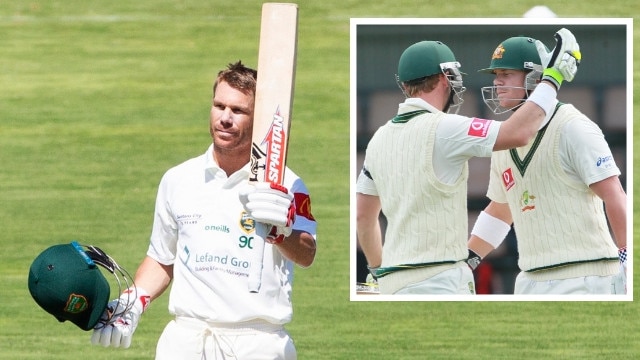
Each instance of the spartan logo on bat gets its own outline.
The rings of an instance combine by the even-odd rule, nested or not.
[[[266,157],[266,153],[262,150],[258,144],[252,142],[251,159],[251,163],[250,167],[251,171],[251,176],[250,181],[258,181],[258,170],[260,169],[264,170],[266,166],[262,160]]]
[[[282,183],[284,175],[286,146],[286,131],[284,127],[284,118],[281,116],[279,107],[277,107],[272,119],[272,123],[265,137],[259,145],[252,143],[251,165],[252,181],[260,180],[275,183]],[[260,169],[266,172],[265,179],[259,179],[258,176]]]

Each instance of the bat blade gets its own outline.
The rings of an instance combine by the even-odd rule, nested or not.
[[[258,66],[258,75],[256,87],[251,159],[252,171],[250,181],[266,181],[279,184],[283,181],[286,162],[294,89],[297,48],[297,28],[298,8],[296,4],[288,3],[265,3],[262,8],[262,12]]]
[[[258,68],[254,113],[251,156],[251,172],[249,181],[262,181],[281,184],[284,180],[294,89],[297,49],[298,5],[291,3],[265,3],[262,7]],[[249,291],[255,293],[259,291],[261,283],[264,253],[264,240],[268,232],[267,227],[262,224],[256,224],[253,254],[254,254],[248,281]]]

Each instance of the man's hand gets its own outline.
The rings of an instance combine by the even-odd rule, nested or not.
[[[282,243],[285,237],[290,236],[295,218],[295,209],[294,196],[286,187],[279,185],[266,182],[256,182],[258,183],[248,185],[239,191],[239,199],[248,215],[257,222],[271,225],[272,227],[265,241],[274,244]]]
[[[142,289],[133,287],[124,291],[120,298],[113,300],[109,303],[98,324],[95,326],[91,340],[92,344],[97,345],[127,348],[131,345],[132,336],[136,329],[140,317],[150,302],[150,296]]]
[[[552,82],[559,90],[562,81],[571,82],[574,78],[581,60],[581,53],[577,42],[574,35],[565,28],[563,28],[554,34],[556,45],[552,51],[548,52],[546,46],[540,41],[536,39],[536,47],[540,57],[544,69],[542,79]]]
[[[471,270],[473,271],[478,267],[481,262],[482,258],[476,253],[472,250],[468,248],[468,257],[466,261]]]

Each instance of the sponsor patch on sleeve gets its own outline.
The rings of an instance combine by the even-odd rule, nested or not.
[[[294,199],[296,207],[296,214],[304,217],[312,221],[316,221],[315,220],[311,212],[311,203],[309,195],[304,193],[294,193]]]
[[[469,127],[468,134],[469,136],[486,138],[489,128],[493,120],[482,119],[478,118],[473,118]]]

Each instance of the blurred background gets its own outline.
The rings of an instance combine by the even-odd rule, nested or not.
[[[540,24],[532,25],[530,20],[522,19],[522,24],[499,24],[491,23],[457,24],[401,23],[359,23],[356,28],[356,143],[357,151],[356,168],[351,170],[357,175],[361,170],[368,141],[377,129],[397,114],[397,105],[405,100],[395,81],[398,60],[402,52],[413,43],[424,40],[440,40],[449,46],[462,66],[466,90],[460,115],[500,120],[505,120],[510,113],[499,116],[493,114],[483,102],[480,87],[492,85],[493,76],[477,71],[489,66],[493,50],[504,40],[513,36],[526,36],[541,40],[550,50],[555,46],[554,33],[563,26],[574,32],[584,57],[574,82],[563,84],[558,95],[559,101],[572,104],[600,126],[611,148],[617,165],[622,172],[620,179],[626,189],[627,157],[626,147],[627,109],[627,64],[627,37],[625,24],[615,23],[552,24]],[[515,235],[512,229],[502,245],[487,257],[476,271],[477,291],[481,294],[512,294],[515,277],[519,271],[517,264],[518,254]],[[470,231],[479,213],[490,202],[485,195],[489,180],[490,158],[472,158],[469,162],[468,201],[468,223]],[[362,252],[357,250],[357,281],[364,281],[367,273],[366,262]],[[385,223],[382,215],[381,224]]]

